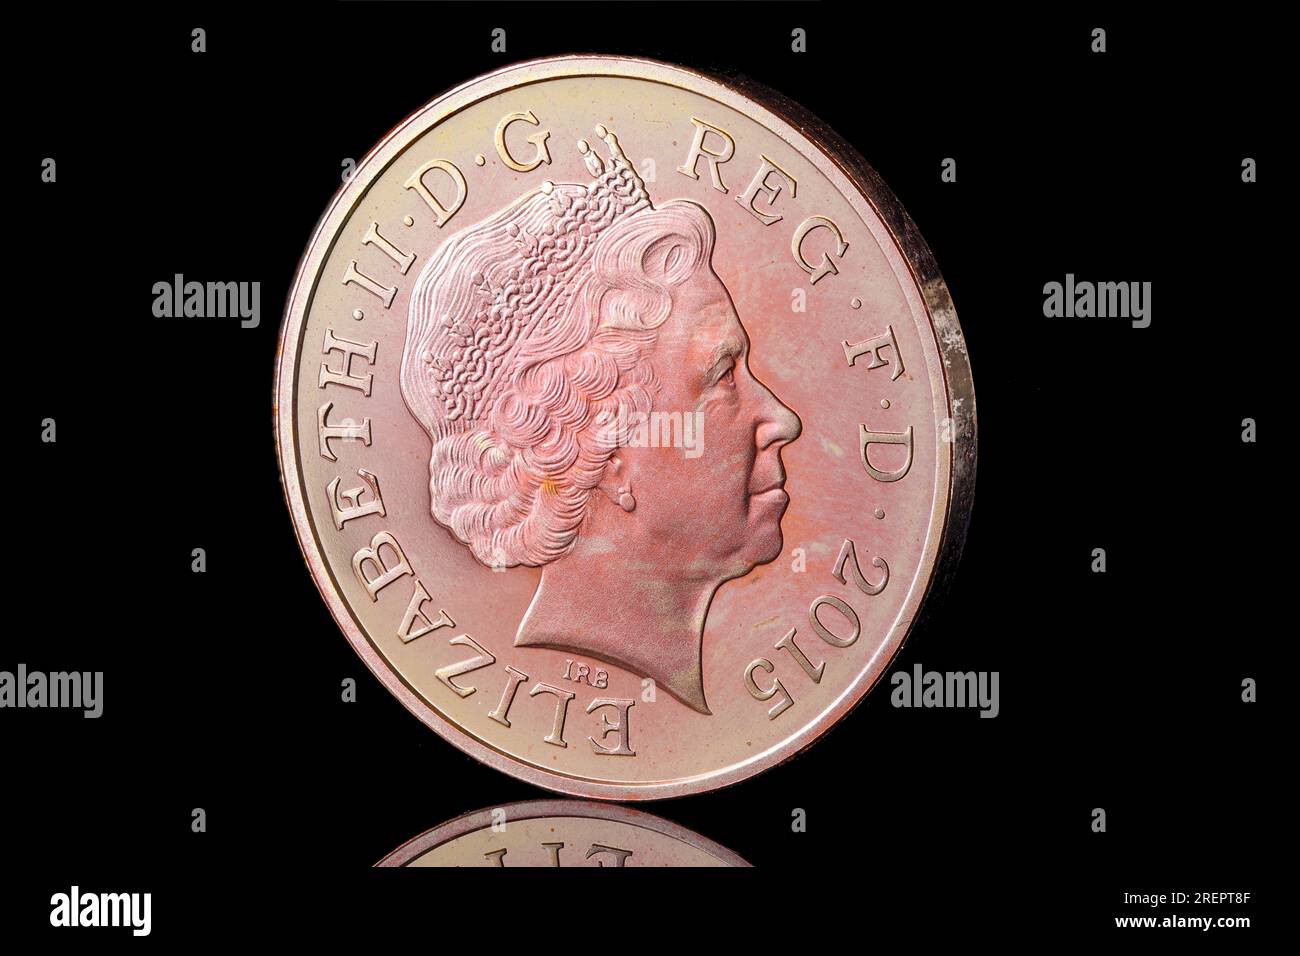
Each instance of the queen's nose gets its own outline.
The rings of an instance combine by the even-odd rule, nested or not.
[[[782,403],[767,387],[760,384],[763,397],[763,406],[757,429],[757,444],[760,451],[774,445],[784,445],[798,438],[802,430],[801,420],[793,411]]]

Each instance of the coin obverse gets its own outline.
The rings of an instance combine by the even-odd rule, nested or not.
[[[578,866],[601,867],[653,866],[692,867],[749,867],[743,858],[699,834],[657,816],[618,805],[571,800],[539,800],[480,810],[452,820],[412,839],[379,861],[375,867],[433,867]]]
[[[815,741],[866,695],[899,651],[927,599],[949,576],[962,546],[974,486],[976,407],[965,343],[946,286],[922,238],[890,191],[850,146],[800,108],[751,83],[637,58],[568,55],[516,64],[449,90],[403,122],[364,158],[324,215],[301,262],[283,321],[276,382],[277,441],[285,492],[307,564],[333,616],[371,671],[418,718],[461,750],[517,778],[564,793],[607,800],[655,799],[721,788],[774,766]]]

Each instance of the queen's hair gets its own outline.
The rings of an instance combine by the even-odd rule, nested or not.
[[[659,386],[650,362],[659,328],[670,316],[674,288],[709,266],[716,234],[705,209],[685,199],[651,207],[640,180],[628,169],[611,169],[608,177],[620,191],[612,203],[592,185],[549,184],[447,240],[421,270],[412,292],[400,386],[407,406],[431,438],[430,487],[432,516],[491,567],[542,566],[573,548],[592,497],[616,448],[628,439],[618,430],[650,410]]]

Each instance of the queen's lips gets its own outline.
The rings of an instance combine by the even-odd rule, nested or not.
[[[784,469],[780,463],[776,463],[778,468],[776,477],[771,481],[761,486],[756,490],[749,492],[751,496],[757,496],[776,491],[784,491],[787,476]]]

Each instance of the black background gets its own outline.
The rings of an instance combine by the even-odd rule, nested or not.
[[[1098,7],[1075,14],[884,14],[870,5],[609,3],[217,5],[72,16],[52,5],[7,38],[11,54],[41,66],[17,80],[8,104],[22,116],[7,178],[23,212],[10,223],[8,365],[18,444],[8,484],[9,606],[0,669],[105,671],[104,717],[28,709],[2,712],[6,933],[48,931],[49,896],[77,882],[84,890],[153,892],[154,940],[241,939],[255,920],[312,939],[388,925],[424,934],[565,895],[554,881],[509,893],[460,873],[405,879],[366,868],[408,838],[464,812],[547,795],[470,760],[407,713],[366,670],[332,621],[301,560],[279,482],[272,427],[272,378],[279,314],[310,232],[340,184],[340,167],[445,88],[514,61],[565,52],[619,52],[748,75],[802,104],[854,145],[896,193],[936,254],[967,336],[979,401],[979,474],[969,540],[950,597],[910,639],[895,666],[1001,672],[1001,716],[981,721],[974,710],[895,710],[881,686],[813,748],[787,764],[720,792],[641,806],[719,841],[762,869],[753,877],[710,877],[691,910],[755,932],[849,918],[866,934],[885,924],[998,939],[1023,932],[1146,934],[1114,928],[1124,892],[1249,890],[1251,904],[1183,912],[1253,917],[1244,944],[1266,923],[1268,865],[1279,850],[1279,617],[1285,511],[1271,491],[1284,419],[1273,396],[1293,315],[1271,224],[1281,216],[1275,28],[1264,20],[1146,21]],[[154,319],[151,286],[177,273],[189,279],[262,282],[262,325]],[[1070,272],[1081,279],[1153,282],[1153,324],[1043,318],[1042,285]],[[625,894],[586,882],[577,908],[557,906],[553,927],[601,933],[653,915],[700,877],[642,878]],[[79,941],[128,940],[127,930],[79,930]],[[1260,681],[1260,703],[1241,703],[1242,678]],[[1088,51],[1093,26],[1108,29],[1108,53]],[[1244,156],[1259,160],[1260,183],[1240,182]],[[58,159],[57,184],[38,181],[43,157]],[[1239,440],[1244,417],[1259,421],[1259,444]],[[39,442],[42,418],[57,419],[58,443]],[[190,573],[192,548],[207,549],[208,573]],[[790,52],[792,28],[808,30],[808,53]],[[1091,574],[1092,548],[1106,548],[1108,573]],[[940,161],[957,158],[958,182],[940,182]],[[342,678],[358,680],[359,701],[340,702]],[[492,54],[490,31],[506,28],[508,53]],[[207,810],[208,832],[191,833],[191,808]],[[192,28],[207,30],[207,53],[190,52]],[[1092,808],[1107,809],[1107,833],[1091,832]],[[807,833],[791,832],[792,809],[807,811]]]

